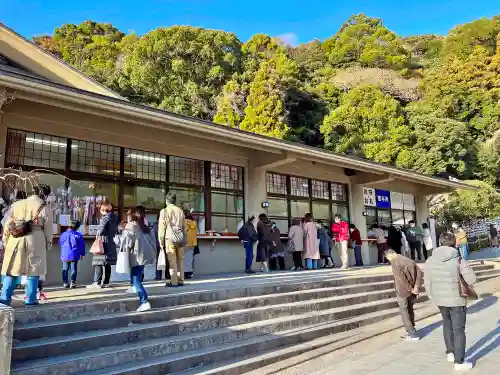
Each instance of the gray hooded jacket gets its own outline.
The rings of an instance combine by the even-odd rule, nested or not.
[[[464,259],[459,262],[459,254],[457,249],[445,246],[441,246],[434,250],[432,256],[425,262],[424,277],[424,282],[426,291],[430,298],[436,306],[449,307],[467,306],[467,300],[460,295],[459,271],[465,280],[470,286],[476,284],[476,277],[472,269]]]

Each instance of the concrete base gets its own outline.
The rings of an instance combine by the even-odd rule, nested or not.
[[[12,340],[13,336],[14,320],[14,311],[11,307],[5,306],[0,304],[0,374],[5,375],[10,374],[11,362]]]

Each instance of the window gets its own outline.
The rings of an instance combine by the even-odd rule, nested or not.
[[[406,211],[405,209],[404,214],[405,224],[408,225],[408,223],[412,220],[416,221],[416,216],[414,211]]]
[[[166,182],[167,162],[167,157],[164,155],[129,149],[125,149],[124,166],[124,174],[125,178],[129,177],[146,180]]]
[[[119,185],[116,183],[100,181],[70,181],[69,192],[71,193],[73,208],[71,212],[72,218],[81,221],[82,225],[98,225],[100,216],[99,207],[101,202],[106,199],[110,201],[116,208],[118,205],[118,199]]]
[[[71,148],[71,170],[74,171],[115,176],[119,176],[120,172],[120,147],[110,146],[92,142],[73,140]],[[132,172],[128,170],[128,174],[132,174]]]
[[[268,216],[271,217],[283,218],[287,219],[288,217],[288,206],[287,199],[284,197],[272,197],[268,198],[269,205],[268,210]]]
[[[160,188],[145,186],[135,185],[137,186],[125,185],[124,192],[124,204],[125,208],[132,207],[140,205],[144,207],[148,211],[158,211],[165,207],[165,188]]]
[[[404,219],[404,215],[403,210],[397,209],[393,209],[391,210],[392,214],[392,221],[394,225],[397,225],[402,226],[405,224]]]
[[[173,156],[169,158],[169,181],[176,184],[203,186],[205,182],[204,173],[204,162],[202,161]]]
[[[385,227],[387,228],[392,225],[391,211],[390,210],[378,209],[378,222],[381,227]]]
[[[238,190],[243,191],[243,168],[217,163],[211,163],[211,188],[213,189]]]
[[[243,195],[236,192],[217,192],[212,191],[211,197],[212,209],[212,213],[217,213],[234,214],[234,215],[238,214],[243,215]]]
[[[291,195],[294,196],[305,197],[309,197],[309,186],[308,182],[309,180],[305,178],[295,177],[291,176],[293,177],[290,177],[291,191]]]
[[[331,217],[330,208],[330,203],[328,202],[319,202],[313,201],[312,204],[312,212],[315,219],[321,219],[321,220],[329,222]]]
[[[272,173],[267,173],[267,189],[268,193],[272,194],[285,195],[287,194],[287,188],[286,177],[287,176],[278,174]]]
[[[329,190],[329,186],[328,182],[315,180],[311,180],[312,190],[312,197],[327,200],[331,199],[330,198]]]
[[[347,201],[346,186],[342,184],[333,183],[331,184],[332,196],[332,200],[337,201]]]
[[[332,204],[332,216],[337,215],[335,214],[340,214],[345,220],[349,220],[349,211],[347,205],[337,204]]]
[[[376,208],[370,207],[365,207],[366,222],[367,226],[367,230],[369,231],[372,225],[378,222],[377,213],[377,212]]]
[[[304,217],[305,214],[310,212],[309,201],[310,200],[298,200],[294,199],[290,201],[291,207],[291,217],[294,218],[300,218]]]
[[[197,222],[198,229],[199,233],[206,233],[205,201],[204,191],[203,188],[189,187],[170,187],[169,191],[175,193],[177,198],[177,204],[184,210],[190,211]]]
[[[8,167],[27,167],[32,170],[35,167],[64,171],[65,167],[67,143],[66,138],[16,130],[9,129],[7,135],[7,141],[5,165]]]

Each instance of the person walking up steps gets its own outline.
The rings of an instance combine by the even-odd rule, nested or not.
[[[439,237],[440,247],[434,249],[433,254],[426,262],[424,276],[426,292],[433,303],[439,307],[443,320],[443,332],[448,362],[455,362],[455,369],[467,371],[472,369],[473,365],[465,360],[466,341],[465,326],[466,328],[467,300],[461,294],[461,286],[460,275],[469,286],[476,284],[476,277],[472,269],[465,260],[460,258],[458,250],[455,248],[456,240],[454,233],[446,232]]]
[[[184,285],[184,247],[186,243],[185,218],[183,210],[175,204],[177,199],[176,193],[168,192],[166,198],[166,207],[160,211],[158,234],[161,251],[166,251],[170,268],[170,273],[171,281],[166,283],[166,287],[176,287]]]
[[[402,337],[408,340],[415,341],[419,340],[415,327],[415,322],[414,305],[419,294],[420,289],[423,283],[423,273],[414,261],[401,255],[391,249],[384,252],[385,257],[391,264],[395,285],[398,304],[403,323],[406,330],[406,335]]]

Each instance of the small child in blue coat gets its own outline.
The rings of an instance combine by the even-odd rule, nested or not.
[[[78,261],[82,259],[85,255],[85,246],[82,234],[77,231],[80,226],[80,222],[76,221],[72,221],[70,226],[67,231],[60,236],[59,243],[61,250],[61,260],[63,264],[62,276],[64,288],[76,288],[77,269]],[[71,270],[71,283],[69,283],[69,270]]]

